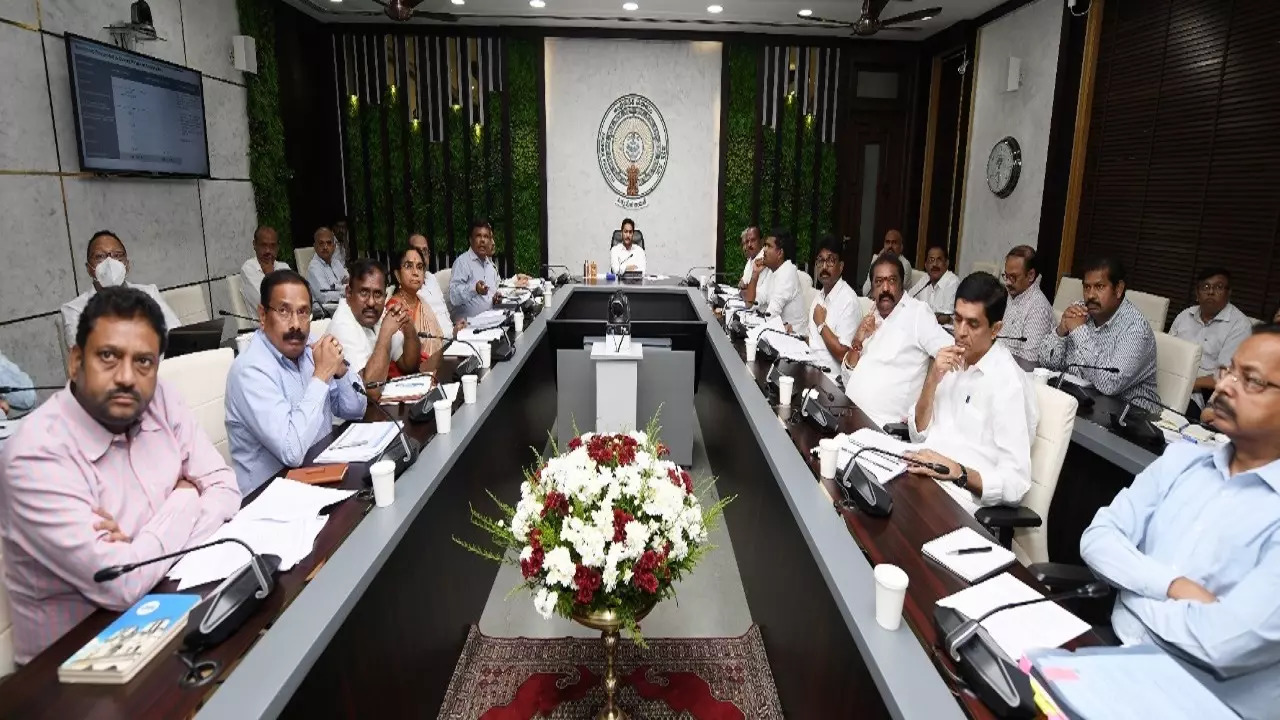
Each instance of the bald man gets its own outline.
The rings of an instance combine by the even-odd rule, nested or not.
[[[277,270],[285,270],[290,269],[289,265],[278,259],[278,237],[276,231],[269,226],[262,225],[255,230],[253,238],[254,256],[245,261],[241,269],[241,292],[250,315],[254,314],[260,303],[260,287],[265,276]]]
[[[307,269],[307,278],[318,301],[327,305],[335,305],[345,297],[345,288],[348,282],[348,272],[336,254],[337,242],[334,234],[328,227],[319,227],[313,235],[315,253]]]
[[[897,255],[903,268],[905,281],[908,288],[911,284],[912,267],[909,261],[903,253],[904,241],[902,234],[897,229],[890,229],[885,236],[880,250],[872,261],[873,266],[876,259],[888,252],[893,253]],[[871,274],[869,269],[867,277],[862,288],[862,296],[868,296],[871,290]]]

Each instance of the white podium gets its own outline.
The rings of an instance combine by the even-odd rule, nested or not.
[[[642,345],[630,342],[628,338],[617,351],[610,341],[593,343],[590,358],[595,367],[596,390],[595,433],[619,433],[637,429],[637,396],[638,366],[643,357]]]

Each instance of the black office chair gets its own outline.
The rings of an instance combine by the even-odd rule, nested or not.
[[[633,244],[637,245],[643,249],[645,246],[644,236],[641,230],[635,229],[633,235]],[[620,229],[613,231],[610,248],[622,243],[622,232]]]

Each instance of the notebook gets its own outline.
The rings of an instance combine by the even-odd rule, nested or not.
[[[321,485],[338,483],[344,479],[348,468],[346,463],[319,465],[292,469],[284,476],[289,479],[311,485]]]
[[[57,673],[60,681],[66,683],[109,684],[123,684],[128,682],[160,652],[185,626],[188,613],[202,600],[198,594],[149,594],[142,598],[110,625],[63,663]]]
[[[967,582],[973,583],[988,577],[1012,565],[1016,560],[1014,553],[992,542],[971,528],[962,527],[923,545],[922,550],[924,554]],[[957,550],[990,547],[988,551],[969,554],[957,554]]]

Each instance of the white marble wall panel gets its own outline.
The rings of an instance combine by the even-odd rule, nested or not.
[[[220,179],[245,179],[249,178],[247,101],[246,88],[214,79],[204,78],[204,85],[207,135],[210,158],[210,176]]]
[[[0,104],[0,170],[57,171],[57,161],[41,41],[40,33],[0,23],[0,83],[4,96]]]
[[[73,249],[77,254],[76,271],[83,288],[89,283],[83,260],[89,238],[97,230],[108,229],[116,233],[126,245],[131,263],[129,278],[132,282],[154,284],[163,288],[207,280],[200,209],[196,180],[152,180],[115,178],[67,178],[65,183]]]
[[[212,305],[212,317],[217,318],[219,311],[235,312],[231,297],[229,284],[227,280],[224,278],[210,282],[209,287],[211,295]]]
[[[0,175],[0,247],[4,248],[3,269],[0,273],[0,321],[55,311],[59,305],[77,294],[58,178],[53,176]]]
[[[65,361],[56,329],[60,326],[59,316],[54,313],[0,326],[0,352],[20,367],[32,380],[34,385],[55,385],[65,383],[67,379]],[[37,393],[38,399],[43,402],[53,391],[42,391]]]
[[[42,29],[57,34],[72,33],[107,43],[111,42],[109,32],[103,27],[115,23],[129,22],[129,0],[41,0]],[[180,0],[148,0],[157,34],[166,40],[138,43],[135,50],[140,53],[181,65],[185,63]]]
[[[235,0],[196,0],[182,3],[183,25],[185,40],[187,64],[207,75],[242,84],[243,80],[240,72],[234,69],[231,57],[232,36],[241,34]]]
[[[215,278],[238,272],[244,261],[252,255],[252,238],[257,222],[256,207],[251,183],[243,181],[224,181],[210,180],[200,182],[201,203],[203,208],[205,252],[208,258],[209,276]]]
[[[36,0],[0,0],[0,19],[32,26],[37,26],[37,19]]]
[[[46,37],[44,47],[49,83],[49,95],[52,99],[53,128],[56,132],[57,146],[57,161],[62,172],[79,172],[81,168],[79,160],[79,149],[75,125],[65,44],[61,38],[53,37]]]

